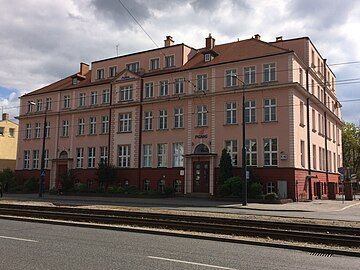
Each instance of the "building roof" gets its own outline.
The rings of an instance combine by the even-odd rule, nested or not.
[[[153,76],[171,72],[188,70],[220,64],[239,61],[249,59],[263,57],[291,52],[293,51],[278,47],[270,43],[265,42],[255,38],[243,40],[224,44],[215,45],[212,51],[218,54],[212,61],[204,62],[204,53],[206,53],[206,48],[200,48],[197,52],[185,65],[179,68],[169,69],[143,74],[146,76]],[[92,82],[91,81],[91,70],[86,74],[84,79],[79,79],[76,85],[72,85],[72,77],[76,76],[76,74],[71,75],[54,83],[26,94],[22,96],[29,96],[51,92],[78,88],[95,85],[104,84],[111,82],[113,78]],[[98,62],[108,60],[108,59],[96,61]]]

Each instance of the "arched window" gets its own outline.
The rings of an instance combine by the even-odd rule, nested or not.
[[[68,157],[68,153],[66,151],[62,151],[59,156],[60,159],[67,159]]]
[[[204,144],[200,144],[196,146],[194,152],[194,154],[209,154],[210,152],[208,147]]]

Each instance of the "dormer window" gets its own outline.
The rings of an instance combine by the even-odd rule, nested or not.
[[[129,71],[134,72],[138,72],[139,70],[139,62],[133,62],[135,63],[130,63],[126,65],[126,67]]]
[[[172,56],[165,56],[165,68],[167,68],[174,67],[175,65],[175,59],[174,55],[170,55]]]
[[[73,78],[72,79],[72,85],[76,85],[78,83],[78,79],[75,77]]]
[[[205,63],[206,62],[208,62],[212,60],[212,57],[210,53],[206,53],[204,56]]]

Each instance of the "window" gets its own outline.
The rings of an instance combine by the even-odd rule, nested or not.
[[[318,124],[319,134],[322,134],[322,124],[321,119],[322,121],[321,115],[319,112],[318,117]]]
[[[143,147],[143,166],[146,167],[152,167],[152,145],[150,144],[144,144]]]
[[[255,100],[250,100],[245,102],[245,123],[255,123],[256,121],[256,104]]]
[[[43,105],[42,99],[38,99],[36,102],[36,110],[37,112],[42,111],[42,103]]]
[[[312,131],[314,131],[315,133],[316,129],[316,113],[314,109],[312,109]]]
[[[23,164],[24,169],[29,169],[30,167],[30,152],[29,150],[25,150],[24,153],[24,166]]]
[[[237,144],[237,140],[226,140],[225,142],[225,146],[228,152],[231,157],[232,163],[233,166],[237,166],[238,160],[238,153]]]
[[[82,107],[86,105],[86,94],[84,93],[80,93],[79,96],[79,107]]]
[[[96,134],[96,117],[90,117],[90,123],[89,130],[89,134],[92,135]]]
[[[166,167],[167,155],[167,145],[162,143],[163,144],[158,144],[157,147],[158,165],[158,167]]]
[[[311,83],[311,92],[314,96],[315,94],[315,82],[312,78]]]
[[[184,157],[183,159],[184,151],[184,147],[183,143],[174,143],[173,146],[173,167],[183,167],[184,165]]]
[[[201,106],[197,106],[197,126],[207,126],[207,112],[208,114],[207,107],[204,105],[199,105]]]
[[[72,85],[75,85],[79,82],[78,81],[77,77],[73,77],[75,78],[72,78]]]
[[[266,138],[265,140],[264,138],[264,166],[277,166],[277,148],[278,150],[277,143],[277,139],[270,139]]]
[[[156,59],[150,59],[150,70],[155,70],[160,68],[160,62],[159,58],[154,58]]]
[[[211,58],[211,54],[210,53],[206,53],[204,56],[204,61],[207,62],[213,60]]]
[[[102,134],[107,134],[109,131],[109,116],[102,116],[102,131],[101,129]]]
[[[175,59],[174,55],[170,55],[172,56],[165,56],[165,67],[167,68],[176,66],[175,65]]]
[[[203,74],[201,75],[197,75],[197,90],[200,91],[206,91],[208,90],[207,83],[207,74]]]
[[[41,136],[41,124],[39,123],[35,123],[35,138],[40,138]]]
[[[84,156],[84,148],[76,148],[77,157],[76,160],[76,168],[83,168]]]
[[[97,92],[95,91],[93,92],[91,92],[91,105],[96,105],[97,103]]]
[[[102,96],[102,102],[103,104],[107,104],[110,103],[110,91],[109,89],[105,89],[104,91],[103,89]]]
[[[32,168],[35,169],[39,169],[39,150],[33,150],[33,164]]]
[[[126,65],[126,67],[129,71],[134,72],[138,72],[139,70],[139,62],[133,62],[135,63],[130,63]]]
[[[107,146],[104,146],[100,147],[100,163],[105,164],[109,163],[108,162],[108,148]]]
[[[117,67],[115,66],[111,67],[109,69],[109,77],[115,77],[117,72]]]
[[[236,86],[237,84],[236,69],[232,69],[230,70],[226,70],[225,75],[225,86],[228,87]]]
[[[153,89],[153,83],[151,82],[147,83],[145,83],[145,98],[149,98],[153,97],[154,94]]]
[[[14,137],[15,135],[15,129],[13,128],[9,128],[9,135],[10,137]],[[1,131],[0,132],[1,135]],[[1,127],[0,129],[1,130]]]
[[[104,69],[98,69],[97,72],[97,78],[98,80],[103,79],[104,79]]]
[[[68,137],[69,133],[69,121],[67,120],[63,120],[62,131],[62,136],[64,137]]]
[[[302,87],[303,85],[303,71],[300,67],[299,69],[299,82]]]
[[[96,157],[95,151],[95,147],[89,147],[88,150],[88,168],[95,168],[95,163],[96,165],[95,161]]]
[[[169,89],[168,81],[166,80],[164,81],[160,81],[160,96],[167,96],[168,94],[168,87]]]
[[[267,194],[272,193],[276,193],[276,187],[274,183],[272,182],[267,182],[266,185],[266,190]]]
[[[301,161],[301,165],[304,169],[305,165],[305,142],[302,140],[300,140],[300,145]]]
[[[249,67],[245,67],[244,70],[244,83],[247,85],[251,84],[255,84],[256,82],[256,71],[255,66],[251,66]]]
[[[153,129],[152,124],[153,115],[151,111],[147,112],[145,112],[144,115],[144,130],[151,130]]]
[[[265,99],[264,102],[264,118],[265,122],[276,121],[277,117],[276,116],[276,99]]]
[[[320,146],[318,150],[319,150],[319,168],[322,172],[323,168],[323,164],[322,153],[322,149]]]
[[[84,118],[80,118],[79,120],[78,118],[78,135],[84,135],[84,132],[85,122]]]
[[[275,63],[271,63],[269,64],[264,64],[263,69],[264,67],[264,82],[276,81],[275,75],[276,71]]]
[[[27,112],[30,113],[33,111],[33,101],[28,101],[27,108]]]
[[[120,90],[120,101],[131,101],[132,99],[132,86],[127,86],[125,87],[121,87]]]
[[[226,124],[234,124],[237,122],[236,115],[237,117],[237,113],[236,102],[230,102],[226,104]]]
[[[119,145],[118,148],[118,166],[121,167],[130,167],[130,145]]]
[[[64,101],[63,105],[65,105],[62,107],[66,108],[70,108],[70,95],[65,95],[64,98],[63,103]]]
[[[301,100],[300,103],[300,126],[304,127],[305,126],[304,121],[304,104]]]
[[[254,139],[247,139],[246,141],[245,139],[245,144],[247,156],[246,157],[247,165],[250,166],[257,166],[257,141]]]
[[[175,79],[175,94],[183,94],[184,92],[184,78],[179,78]]]
[[[334,168],[333,166],[333,171],[336,172],[337,171],[336,160],[336,155],[337,154],[333,153],[333,164]]]
[[[163,109],[165,110],[160,110],[159,113],[159,129],[163,130],[168,128],[167,114],[167,110]]]
[[[313,169],[316,170],[317,168],[317,157],[316,150],[317,152],[316,146],[317,145],[313,144],[313,154],[312,152],[313,156]]]
[[[120,114],[119,115],[119,132],[131,132],[132,129],[131,124],[132,119],[131,118],[131,113],[122,113]]]
[[[47,99],[46,97],[46,108],[47,110],[51,110],[52,108],[52,98],[48,97]]]
[[[174,111],[174,128],[183,128],[184,126],[184,113],[182,108],[175,108]]]
[[[31,124],[26,124],[26,131],[25,138],[27,139],[31,139]]]
[[[49,150],[47,149],[45,149],[44,154],[44,168],[48,168],[49,166]]]
[[[5,128],[4,127],[0,127],[0,135],[3,136],[4,136],[4,132]]]

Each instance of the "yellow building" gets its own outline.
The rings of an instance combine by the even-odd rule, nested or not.
[[[0,122],[0,171],[6,168],[15,169],[16,161],[17,148],[18,134],[18,124],[15,123],[9,120],[9,115],[3,112]]]

